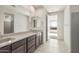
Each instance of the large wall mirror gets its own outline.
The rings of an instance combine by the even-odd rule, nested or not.
[[[29,31],[28,28],[28,24],[29,16],[21,14],[18,13],[14,14],[5,13],[4,16],[5,16],[4,25],[4,34],[15,33],[23,32],[28,31]]]
[[[41,24],[40,17],[32,17],[32,28],[40,28],[42,23]]]
[[[37,28],[37,19],[34,17],[32,17],[32,28]]]
[[[4,34],[11,33],[15,32],[14,31],[14,15],[12,14],[5,13],[4,16],[5,14],[4,26]]]

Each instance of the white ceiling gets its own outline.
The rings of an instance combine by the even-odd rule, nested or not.
[[[66,5],[44,5],[45,9],[49,12],[56,12],[62,10],[64,10],[65,6]]]
[[[35,10],[33,6],[31,5],[21,5],[21,6],[31,12],[35,12]]]
[[[45,8],[47,10],[47,12],[56,12],[61,10],[64,10],[65,7],[65,5],[22,5],[25,8],[29,10],[34,11],[34,8],[36,9],[39,9],[39,8]],[[30,9],[29,7],[31,7]],[[35,7],[33,8],[33,7]]]
[[[33,6],[35,9],[44,8],[44,6],[42,5],[33,5]]]
[[[65,6],[66,5],[33,5],[33,6],[35,9],[44,8],[48,11],[46,12],[56,12],[62,10],[64,10]]]

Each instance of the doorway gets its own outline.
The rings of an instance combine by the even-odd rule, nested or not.
[[[48,40],[53,39],[57,39],[57,18],[58,18],[57,14],[53,14],[55,15],[48,15],[47,18],[47,35],[48,37],[47,38]]]

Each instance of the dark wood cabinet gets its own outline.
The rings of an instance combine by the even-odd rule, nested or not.
[[[23,39],[21,40],[16,42],[12,44],[12,53],[25,53],[26,52],[25,48],[26,50],[26,44],[25,46],[26,40],[27,39]]]
[[[29,37],[28,37],[26,41],[27,53],[31,53],[34,52],[34,51],[36,47],[36,35],[34,35]]]
[[[40,46],[41,43],[42,45],[43,40],[43,36],[41,32],[40,34],[36,34],[28,37],[24,39],[22,39],[11,44],[0,48],[0,53],[30,53],[34,52],[36,48]]]
[[[36,40],[36,47],[39,47],[40,43],[40,37],[37,33]]]
[[[11,53],[11,45],[8,45],[6,46],[0,48],[0,53]]]
[[[42,31],[40,37],[40,41],[41,43],[39,44],[43,44],[43,32]]]
[[[41,32],[39,33],[37,33],[36,38],[36,45],[37,49],[42,43],[43,45],[43,33]]]

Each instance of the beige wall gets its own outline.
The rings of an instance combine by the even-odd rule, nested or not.
[[[71,12],[79,12],[79,5],[72,5],[70,6],[71,8]]]
[[[29,31],[28,26],[28,22],[29,18],[28,20],[27,16],[20,14],[18,14],[18,13],[14,15],[14,33],[22,32],[27,31]]]
[[[70,6],[66,6],[64,12],[64,39],[65,45],[69,53],[70,51],[71,53],[71,11]]]
[[[64,13],[65,12],[62,11],[58,12],[58,18],[57,23],[58,21],[57,26],[58,24],[57,33],[58,37],[56,37],[60,40],[64,40]]]

